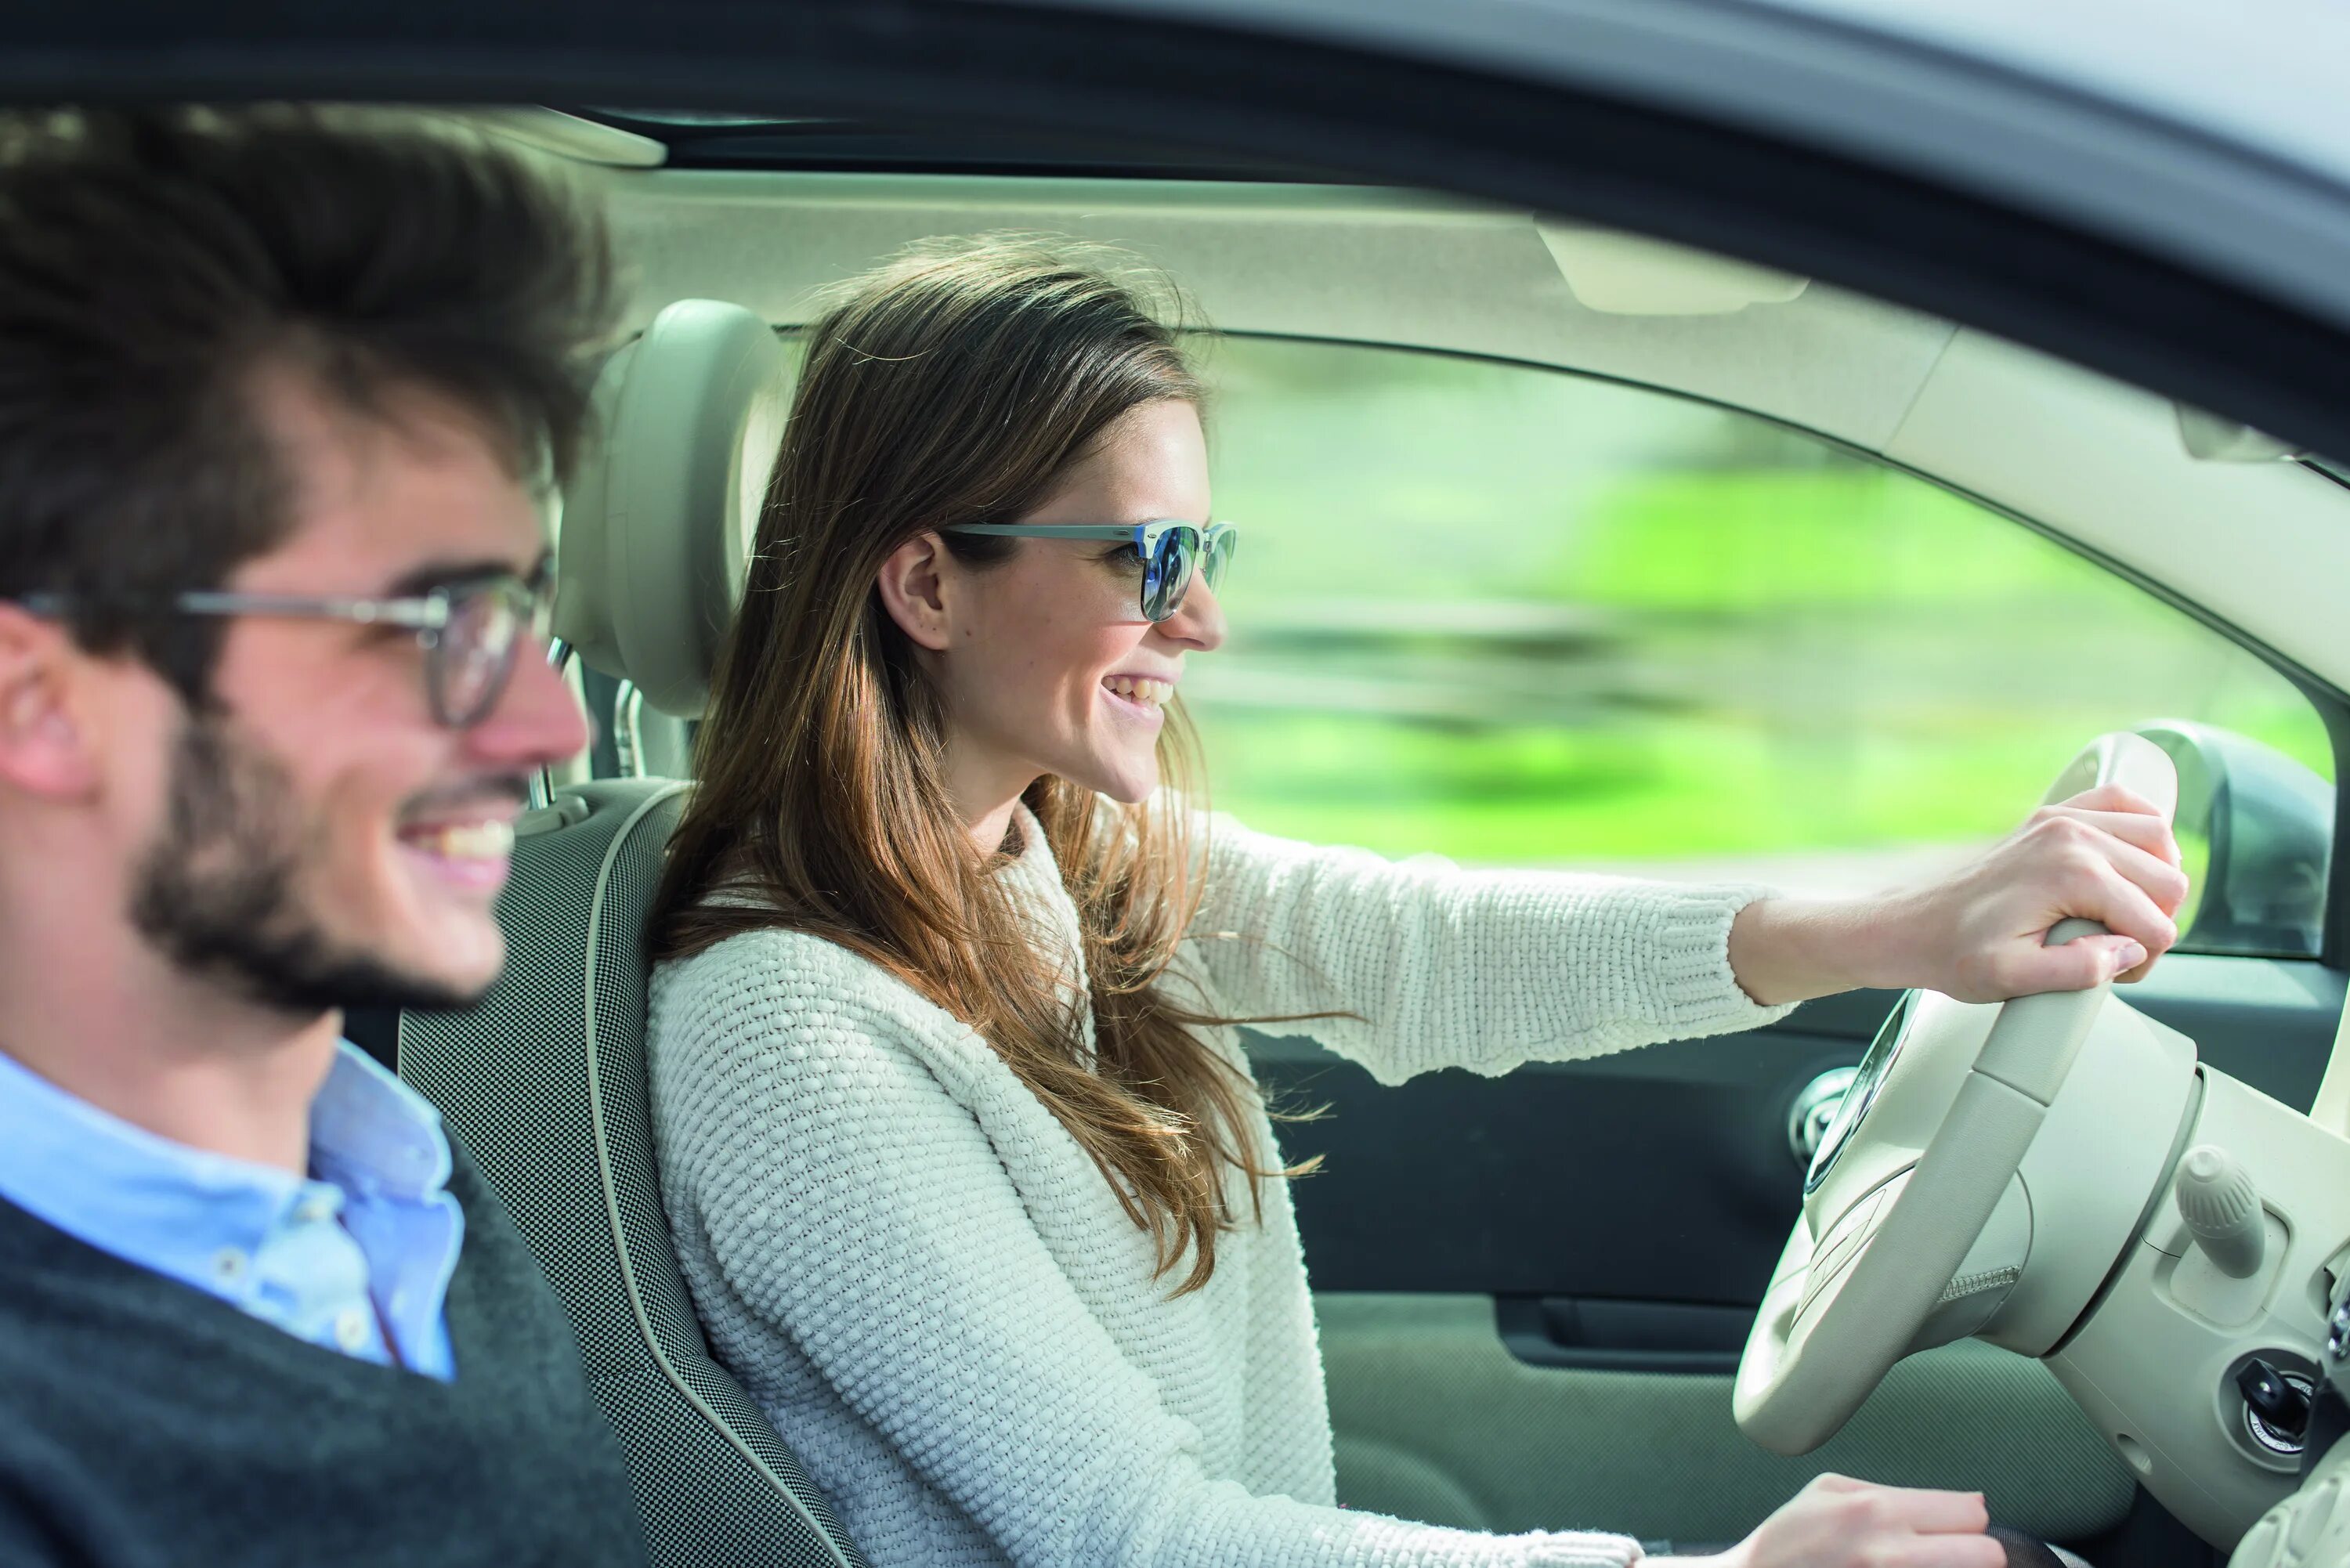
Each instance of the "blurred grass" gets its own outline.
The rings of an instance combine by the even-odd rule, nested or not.
[[[1565,864],[1579,860],[1662,861],[1899,846],[1991,838],[2018,824],[2064,763],[2097,730],[2052,726],[1960,736],[1939,746],[1897,736],[1838,748],[1777,743],[1766,735],[1714,724],[1655,724],[1631,734],[1571,734],[1523,730],[1464,735],[1431,732],[1370,718],[1209,713],[1199,719],[1210,762],[1213,803],[1263,831],[1407,855],[1430,850],[1476,864]]]
[[[1667,861],[1957,843],[2012,827],[2077,747],[2099,732],[2157,717],[2198,719],[2251,734],[2331,778],[2331,752],[2318,716],[2283,678],[2189,618],[2032,532],[1931,485],[1742,415],[1550,372],[1357,348],[1233,338],[1210,354],[1217,514],[1243,523],[1247,540],[1222,599],[1234,630],[1214,689],[1245,696],[1251,674],[1358,676],[1367,664],[1357,636],[1324,658],[1251,644],[1250,627],[1276,628],[1328,603],[1584,606],[1604,630],[1591,647],[1553,649],[1399,641],[1380,659],[1466,693],[1557,690],[1572,717],[1437,723],[1312,703],[1195,702],[1216,804],[1264,830],[1405,854],[1431,850],[1471,862]]]

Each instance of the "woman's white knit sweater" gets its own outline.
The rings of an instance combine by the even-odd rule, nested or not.
[[[1139,1568],[1627,1564],[1640,1556],[1636,1542],[1598,1533],[1479,1534],[1337,1509],[1322,1364],[1286,1187],[1270,1182],[1261,1223],[1221,1239],[1210,1282],[1179,1297],[1094,1161],[980,1036],[876,967],[818,938],[775,930],[738,936],[655,975],[649,1040],[663,1191],[688,1281],[715,1347],[802,1459],[875,1568],[920,1564],[1126,1564]],[[1302,1026],[1388,1084],[1450,1064],[1482,1073],[1753,1026],[1779,1015],[1745,997],[1727,963],[1731,920],[1759,888],[1681,887],[1537,873],[1480,873],[1275,839],[1217,816],[1209,827],[1204,898],[1178,965],[1218,1015],[1292,1013],[1343,1005],[1363,1016]],[[1021,809],[1024,853],[1001,872],[1078,979],[1076,912],[1034,819]],[[1233,1031],[1214,1044],[1244,1064]]]

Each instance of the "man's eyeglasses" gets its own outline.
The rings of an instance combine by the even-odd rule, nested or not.
[[[982,524],[952,525],[943,532],[1015,537],[1048,537],[1131,541],[1144,566],[1139,599],[1142,616],[1152,622],[1164,621],[1179,612],[1194,576],[1203,576],[1211,590],[1219,590],[1236,548],[1239,529],[1231,523],[1213,523],[1203,530],[1193,524],[1162,520],[1131,525]]]
[[[525,636],[545,639],[551,616],[554,573],[545,566],[531,576],[494,574],[439,586],[411,596],[383,597],[286,595],[193,589],[165,597],[157,605],[168,612],[203,617],[256,617],[329,620],[411,629],[423,651],[426,690],[435,722],[453,729],[468,728],[486,718],[505,689]],[[16,601],[32,614],[53,617],[70,611],[78,601],[73,596],[34,593]]]

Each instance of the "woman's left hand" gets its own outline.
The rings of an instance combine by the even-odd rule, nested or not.
[[[1927,988],[1968,1002],[1994,1002],[2033,992],[2085,989],[2106,981],[2135,981],[2178,940],[2174,918],[2189,888],[2169,826],[2151,804],[2118,786],[2104,785],[2034,812],[2025,824],[1955,877],[1926,888],[1855,900],[1763,899],[1742,910],[1731,932],[1730,961],[1740,984],[1758,1003],[1774,1004],[1858,987]],[[2113,933],[2044,948],[2044,935],[2061,919],[2095,919]]]

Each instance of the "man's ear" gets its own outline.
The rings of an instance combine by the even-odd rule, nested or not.
[[[85,714],[79,711],[75,673],[79,656],[63,628],[0,602],[0,785],[55,800],[84,796],[98,786],[99,774]]]
[[[920,647],[934,652],[944,651],[951,644],[951,628],[941,574],[944,567],[944,546],[936,533],[924,533],[900,545],[883,563],[876,582],[886,609],[908,637]]]

